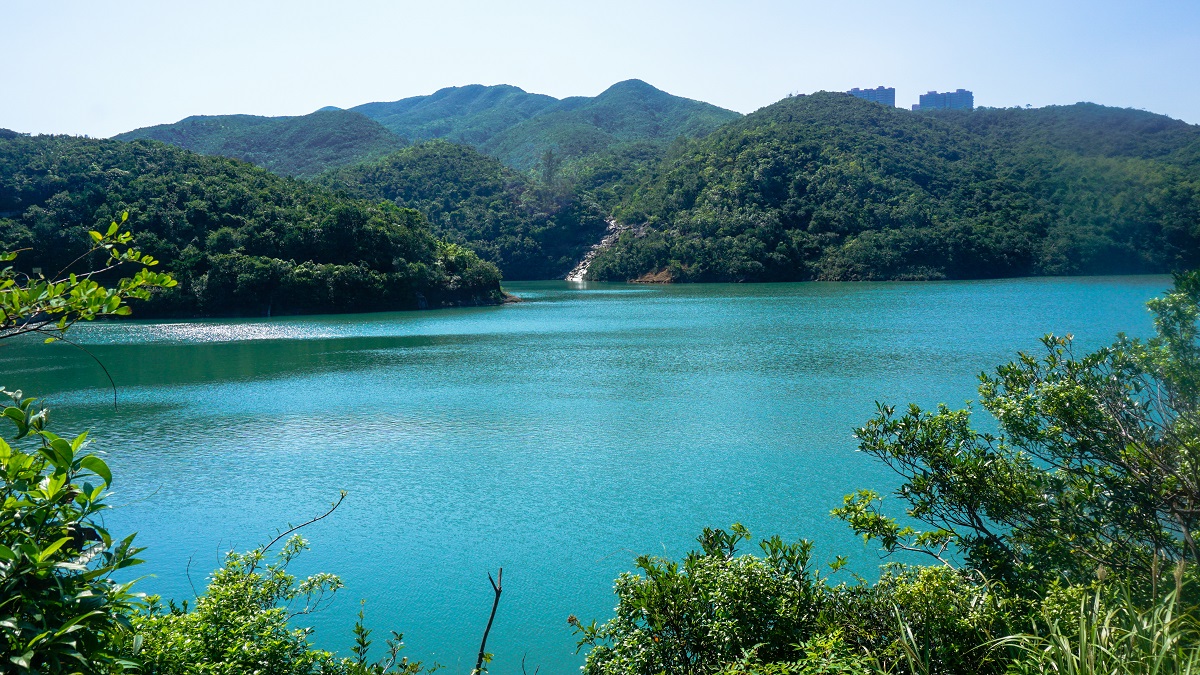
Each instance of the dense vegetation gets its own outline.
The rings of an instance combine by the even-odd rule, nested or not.
[[[1115,108],[1089,103],[1078,103],[1070,106],[1049,106],[1033,109],[1011,108],[985,108],[972,111],[939,110],[923,113],[965,128],[986,138],[994,144],[1004,146],[1043,146],[1088,157],[1158,159],[1172,164],[1195,167],[1200,160],[1200,127],[1175,119],[1141,110]]]
[[[180,284],[154,300],[146,311],[187,315],[246,314],[382,310],[499,302],[499,271],[467,249],[435,239],[423,217],[415,211],[336,196],[328,190],[276,175],[236,160],[202,156],[159,143],[106,141],[66,137],[18,137],[0,141],[0,241],[8,250],[31,247],[35,250],[18,261],[23,271],[53,273],[89,250],[88,231],[128,211],[137,231],[137,243],[146,254],[166,261]]]
[[[333,171],[321,176],[317,182],[355,197],[390,201],[399,206],[417,210],[425,215],[438,237],[469,247],[486,260],[497,265],[507,279],[561,279],[602,234],[607,224],[601,211],[592,201],[581,198],[551,178],[551,185],[535,181],[466,146],[436,140],[408,148],[377,162]]]
[[[230,157],[254,163],[280,175],[303,177],[311,177],[328,169],[377,158],[403,147],[406,141],[374,121],[354,112],[332,109],[295,117],[266,117],[249,115],[193,116],[176,123],[143,128],[117,135],[116,140],[152,139],[204,154]]]
[[[1200,262],[1200,179],[1193,160],[1199,147],[1196,127],[1145,113],[1088,106],[947,114],[913,114],[840,94],[822,93],[786,99],[676,149],[643,185],[626,193],[616,210],[619,220],[645,228],[629,233],[597,259],[590,271],[594,279],[626,280],[657,272],[681,281],[732,281],[979,278],[1006,276],[1154,272],[1187,268]],[[1092,147],[1094,138],[1110,139]]]

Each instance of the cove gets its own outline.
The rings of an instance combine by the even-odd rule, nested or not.
[[[107,366],[117,383],[117,411],[106,378],[90,356],[68,345],[25,342],[0,346],[1,384],[47,398],[58,433],[89,431],[117,476],[107,525],[117,534],[135,530],[145,551],[140,590],[188,600],[229,548],[245,549],[269,540],[278,529],[319,514],[342,488],[350,494],[335,514],[303,531],[313,547],[294,566],[295,573],[335,572],[347,583],[332,607],[312,617],[318,645],[344,650],[360,597],[379,642],[390,628],[405,633],[406,655],[469,671],[492,599],[485,573],[504,566],[505,591],[489,642],[495,673],[520,672],[520,660],[547,673],[573,672],[581,662],[566,617],[606,619],[614,603],[612,580],[642,552],[680,558],[703,527],[742,522],[756,535],[814,539],[820,560],[848,554],[852,571],[872,575],[882,561],[827,514],[845,494],[863,486],[885,491],[895,482],[885,468],[856,453],[852,433],[882,402],[960,405],[976,396],[977,374],[1032,349],[1043,333],[1073,333],[1082,350],[1108,343],[1120,331],[1143,336],[1152,330],[1144,302],[1170,286],[1166,276],[905,283],[635,286],[618,284],[514,283],[505,287],[525,301],[502,307],[400,313],[154,323],[132,322],[79,326],[71,337]]]

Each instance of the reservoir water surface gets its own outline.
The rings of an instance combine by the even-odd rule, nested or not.
[[[1108,277],[925,283],[641,286],[547,282],[509,284],[523,302],[501,307],[365,315],[99,324],[77,327],[72,337],[105,364],[117,383],[117,409],[103,373],[90,356],[65,344],[0,344],[0,384],[46,398],[58,434],[91,430],[93,449],[106,452],[116,478],[108,524],[117,534],[135,530],[145,551],[140,590],[188,600],[229,548],[245,549],[268,541],[278,529],[320,513],[343,488],[350,494],[334,515],[302,531],[313,547],[294,564],[295,573],[334,572],[347,584],[332,607],[312,617],[318,645],[345,650],[361,597],[379,646],[390,628],[405,633],[406,655],[469,672],[492,601],[486,573],[504,566],[504,593],[489,643],[493,673],[531,672],[568,673],[582,663],[566,617],[606,619],[613,607],[612,580],[643,552],[680,558],[703,527],[742,522],[756,535],[814,539],[820,556],[849,555],[852,571],[872,575],[882,561],[828,514],[845,493],[867,486],[885,491],[896,483],[886,468],[855,452],[852,429],[868,420],[878,402],[961,405],[976,397],[977,376],[1023,351],[1037,351],[1043,333],[1071,333],[1088,349],[1109,342],[1118,331],[1145,336],[1152,328],[1144,303],[1170,286],[1167,277]]]

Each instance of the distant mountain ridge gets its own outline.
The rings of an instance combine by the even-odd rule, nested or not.
[[[629,142],[666,143],[680,136],[698,137],[740,117],[739,113],[664,92],[638,79],[616,83],[595,97],[556,98],[527,92],[511,85],[447,87],[429,95],[361,105],[345,110],[330,105],[305,116],[273,117],[246,115],[192,116],[178,122],[142,128],[116,135],[117,140],[154,139],[203,154],[227,156],[248,161],[283,175],[310,178],[326,170],[372,161],[414,142],[438,139],[469,145],[521,171],[534,167],[548,150],[560,160],[569,160],[612,149]]]
[[[406,146],[407,141],[376,122],[356,112],[334,109],[322,109],[307,115],[290,117],[269,117],[248,115],[192,116],[176,123],[146,127],[117,135],[113,139],[127,141],[139,139],[157,140],[202,154],[230,157],[253,163],[281,175],[308,178],[328,169],[378,158]]]
[[[528,119],[559,103],[558,99],[546,95],[532,94],[512,85],[500,85],[488,86],[476,84],[459,87],[447,87],[429,95],[411,97],[392,102],[375,102],[356,106],[350,109],[378,122],[393,132],[415,141],[442,139],[479,147],[500,132]]]
[[[370,103],[350,109],[374,119],[395,133],[416,141],[437,138],[469,144],[517,169],[534,167],[543,152],[550,149],[566,160],[614,148],[621,143],[640,141],[673,141],[677,136],[699,137],[730,121],[740,118],[741,114],[702,102],[671,95],[640,80],[632,79],[616,83],[595,97],[569,97],[562,100],[539,94],[532,94],[512,85],[449,87],[427,96],[409,98],[390,103]]]

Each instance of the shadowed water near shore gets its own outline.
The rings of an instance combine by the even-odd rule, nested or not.
[[[1152,328],[1143,303],[1170,285],[1166,277],[1111,277],[930,283],[643,286],[541,282],[508,286],[526,302],[495,308],[250,320],[102,324],[79,327],[72,337],[108,366],[119,387],[116,413],[104,375],[89,356],[67,345],[0,345],[1,384],[49,399],[59,433],[91,429],[95,449],[107,451],[116,479],[108,524],[116,533],[136,529],[147,560],[142,590],[184,600],[193,594],[184,570],[198,586],[229,547],[246,548],[267,540],[276,528],[316,514],[344,488],[351,494],[336,514],[304,531],[315,549],[298,560],[297,572],[338,572],[347,584],[333,607],[314,618],[321,646],[346,649],[359,598],[365,598],[368,625],[405,632],[408,655],[469,671],[492,599],[485,572],[505,567],[505,591],[489,642],[495,673],[519,672],[521,658],[544,673],[573,672],[579,664],[566,616],[606,619],[613,605],[612,580],[639,552],[682,556],[702,527],[742,521],[756,534],[814,538],[821,558],[848,553],[853,571],[871,575],[881,561],[827,514],[849,490],[893,484],[886,470],[854,452],[852,429],[873,414],[875,401],[961,404],[975,397],[976,374],[1037,345],[1044,332],[1071,333],[1088,349],[1110,341],[1118,330],[1141,336]]]

